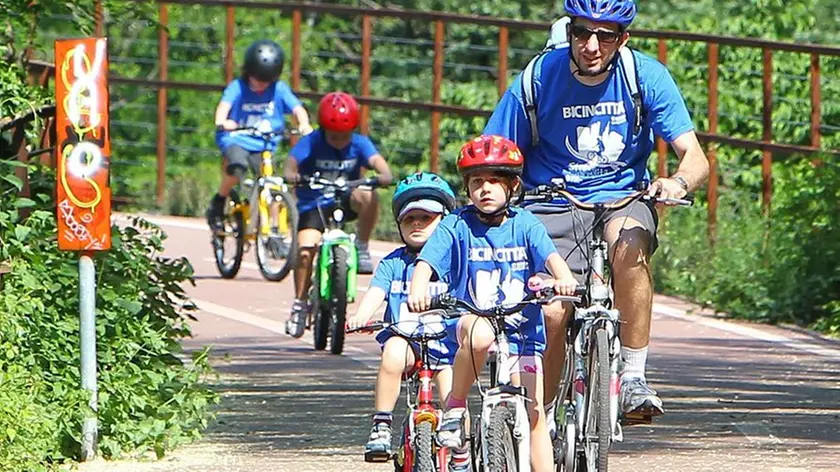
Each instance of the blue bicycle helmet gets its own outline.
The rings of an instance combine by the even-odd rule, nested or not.
[[[580,17],[599,22],[610,22],[619,24],[624,29],[630,26],[636,15],[636,6],[634,0],[564,0],[564,9],[571,17]]]
[[[453,210],[456,205],[455,195],[448,183],[436,174],[425,172],[419,172],[406,177],[399,182],[396,188],[392,201],[392,210],[395,220],[399,220],[400,214],[405,210],[407,205],[414,202],[419,202],[423,200],[432,200],[441,204],[443,212],[447,213]]]

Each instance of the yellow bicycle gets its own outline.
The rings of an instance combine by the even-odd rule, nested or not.
[[[212,232],[212,243],[216,265],[222,277],[228,279],[234,278],[240,269],[244,252],[250,249],[251,244],[255,244],[258,267],[264,278],[271,281],[282,281],[296,264],[297,251],[298,212],[294,196],[282,177],[274,176],[273,154],[269,149],[271,141],[279,136],[285,139],[300,133],[295,128],[281,131],[250,127],[234,129],[230,133],[243,133],[263,139],[265,143],[259,174],[255,179],[245,179],[239,185],[242,196],[236,189],[232,190],[225,206],[222,230]]]

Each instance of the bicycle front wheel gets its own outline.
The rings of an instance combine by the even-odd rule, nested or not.
[[[243,209],[240,205],[240,200],[236,191],[232,190],[226,203],[223,219],[223,227],[221,231],[214,231],[212,235],[212,242],[215,264],[221,276],[226,279],[231,279],[235,277],[240,269],[244,251],[245,235],[246,229],[244,224]]]
[[[435,472],[435,458],[433,446],[433,437],[432,424],[428,421],[424,421],[416,426],[415,453],[415,472]]]
[[[256,225],[258,234],[257,238],[256,251],[257,260],[260,271],[264,278],[271,281],[281,281],[287,276],[296,263],[298,251],[297,246],[298,211],[295,203],[290,193],[278,190],[269,189],[267,201],[262,201],[259,216],[259,220]]]
[[[608,456],[612,437],[610,411],[610,364],[607,329],[602,326],[595,329],[595,341],[591,346],[589,360],[589,384],[587,406],[587,419],[584,434],[586,439],[585,448],[586,460],[589,472],[608,472]]]
[[[336,244],[332,249],[333,262],[330,277],[332,322],[331,329],[330,350],[332,354],[338,355],[342,353],[345,339],[345,328],[347,303],[348,259],[347,249]]]
[[[515,420],[515,414],[512,407],[500,404],[495,406],[490,414],[485,440],[487,449],[487,457],[486,472],[516,472],[518,468],[518,452],[514,438],[513,431]]]

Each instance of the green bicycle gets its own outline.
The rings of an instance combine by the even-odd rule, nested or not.
[[[345,339],[345,326],[347,305],[354,302],[356,297],[358,260],[354,234],[350,234],[344,231],[346,210],[341,203],[347,201],[350,194],[356,188],[372,189],[379,186],[376,178],[348,181],[340,178],[333,181],[324,179],[316,175],[303,178],[299,185],[322,191],[322,195],[315,202],[320,216],[324,224],[325,230],[313,261],[314,267],[309,297],[312,308],[306,322],[306,328],[313,330],[314,346],[316,350],[324,350],[329,343],[331,353],[338,355],[342,353]]]

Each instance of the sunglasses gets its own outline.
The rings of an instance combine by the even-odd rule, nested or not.
[[[622,36],[622,31],[594,30],[590,29],[582,25],[571,25],[570,28],[571,35],[580,40],[585,41],[589,41],[589,40],[593,34],[597,36],[599,43],[610,44],[615,43]]]

